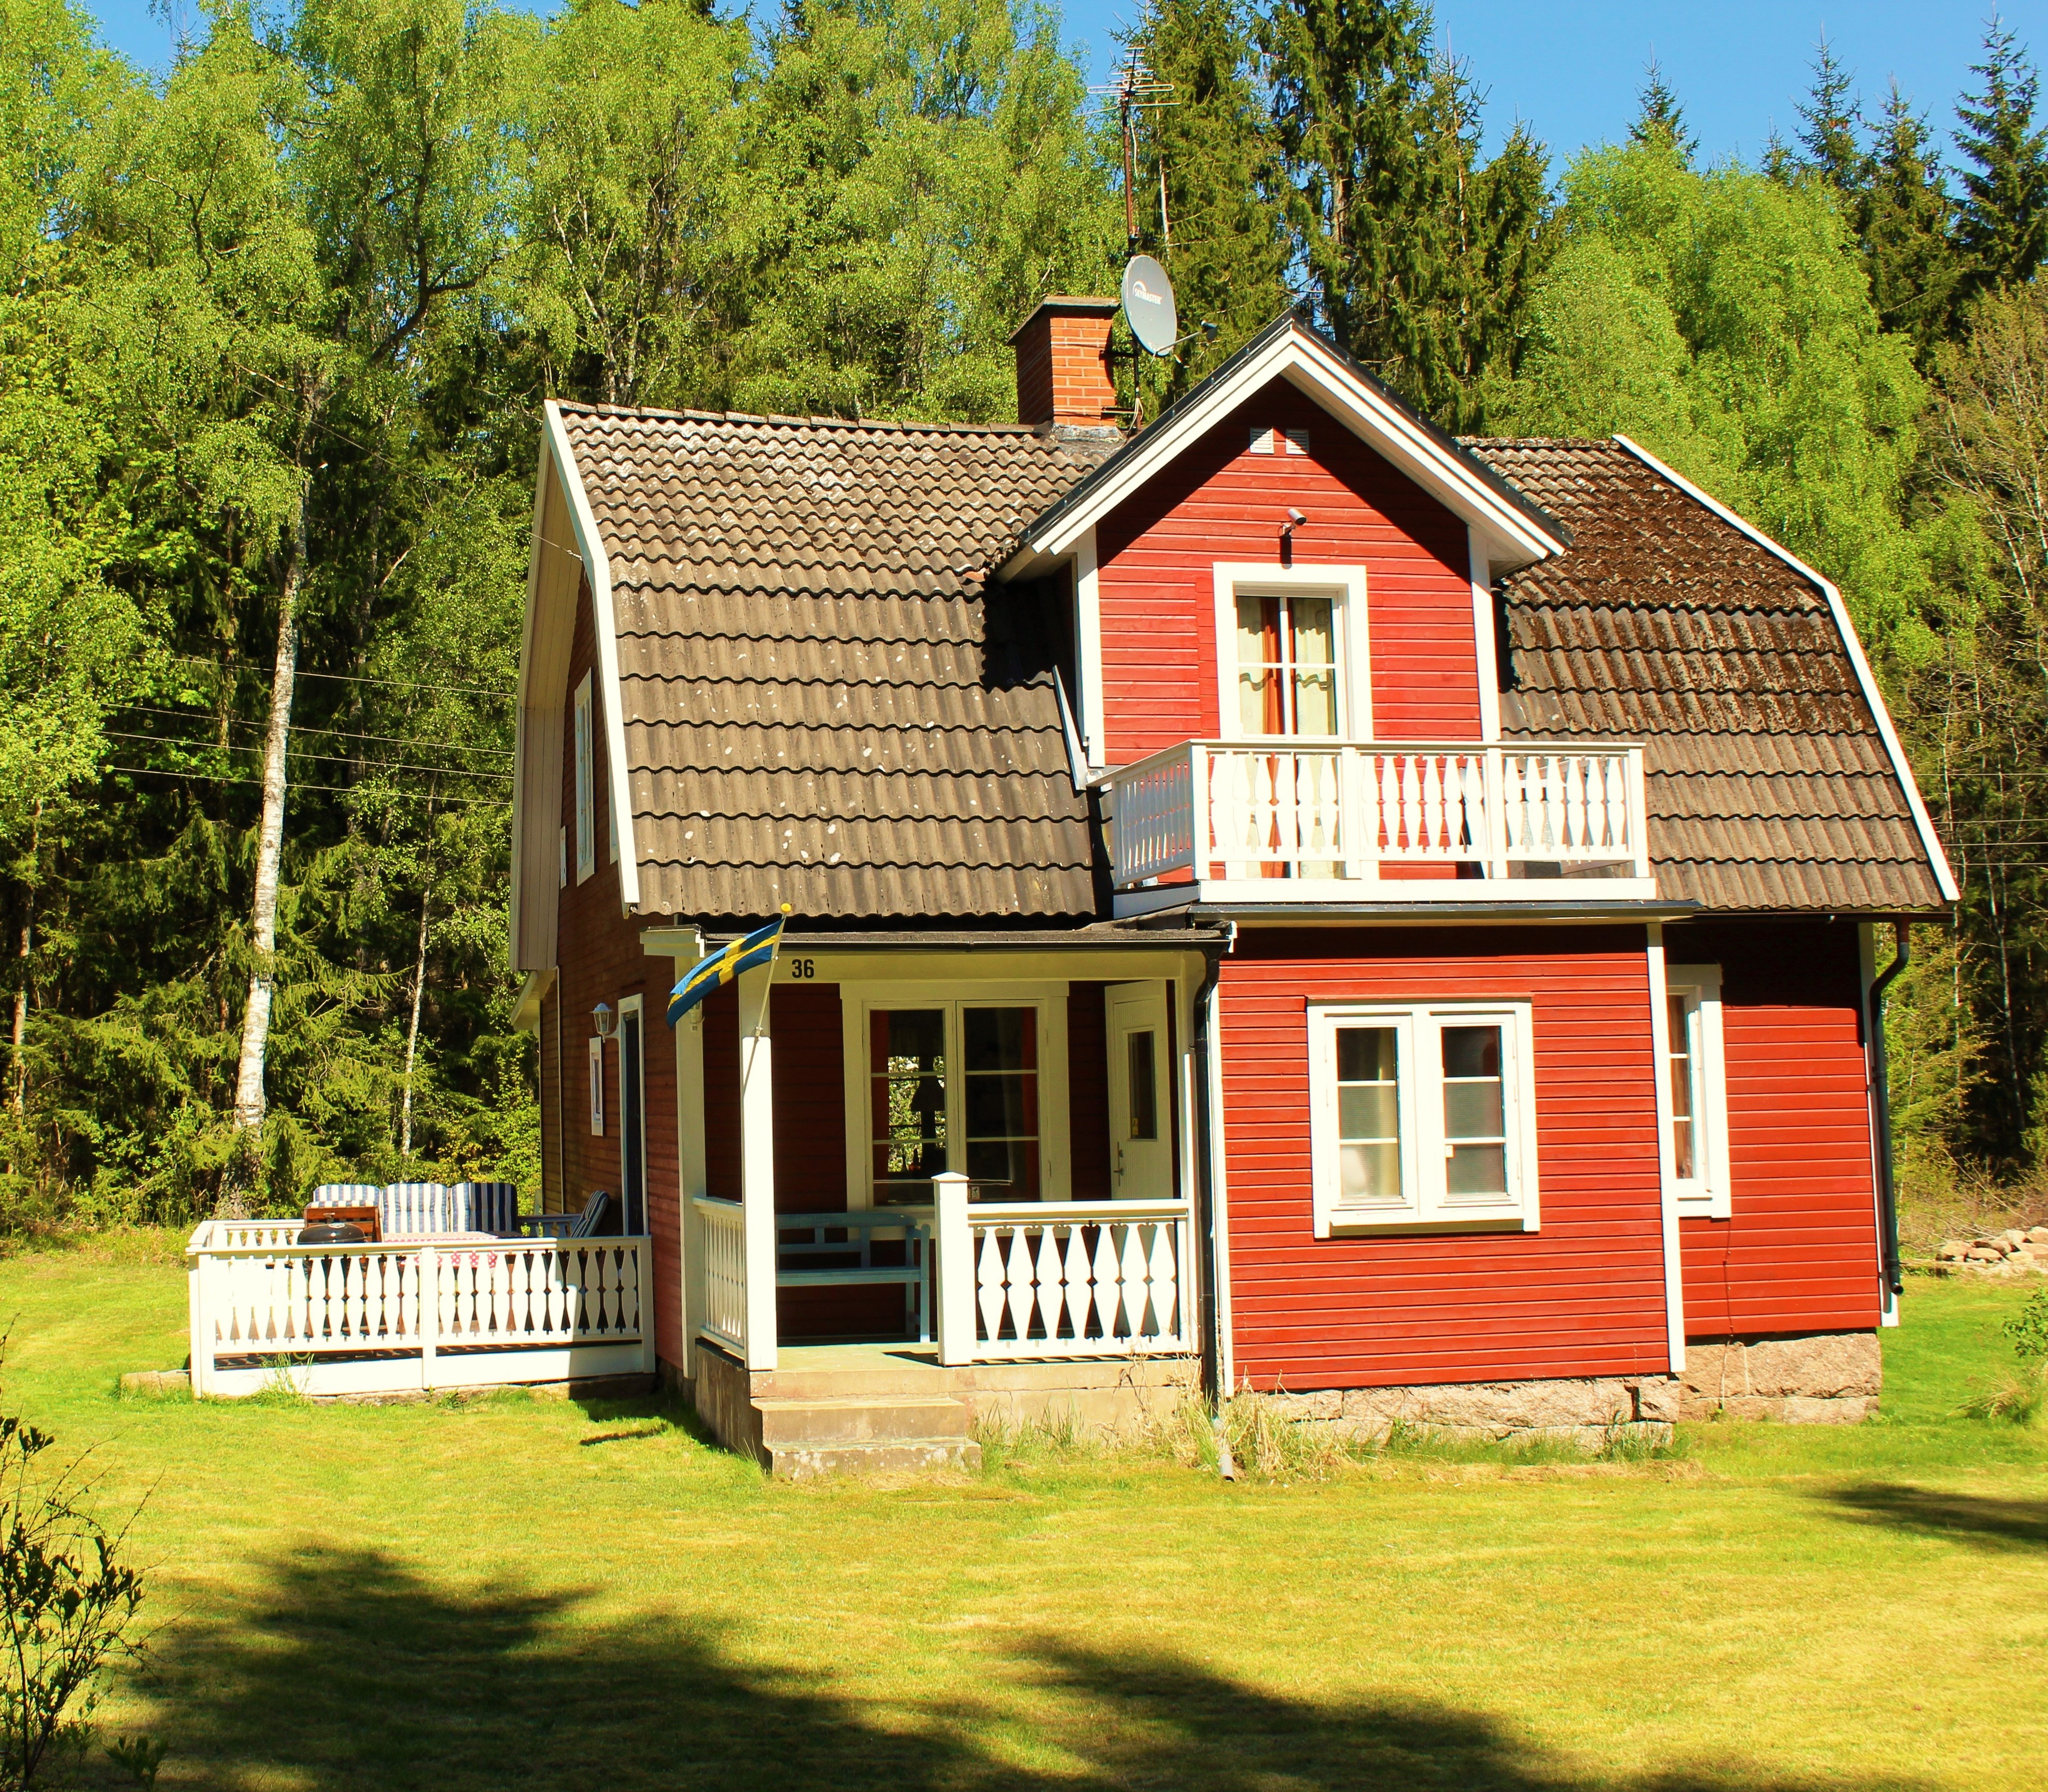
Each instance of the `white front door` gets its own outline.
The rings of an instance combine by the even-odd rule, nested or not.
[[[1163,982],[1147,981],[1111,986],[1106,992],[1112,1190],[1117,1199],[1164,1200],[1173,1196],[1166,987]]]

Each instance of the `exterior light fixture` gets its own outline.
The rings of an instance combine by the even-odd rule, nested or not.
[[[596,1037],[607,1040],[613,1036],[616,1020],[613,1010],[608,1004],[601,1002],[592,1010],[592,1021]]]

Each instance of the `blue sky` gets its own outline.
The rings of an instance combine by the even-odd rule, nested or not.
[[[1807,89],[1813,48],[1825,33],[1875,110],[1892,76],[1945,134],[1978,48],[1988,7],[1965,0],[1861,0],[1819,6],[1809,0],[1697,0],[1676,5],[1617,0],[1436,0],[1437,26],[1488,96],[1488,134],[1495,139],[1519,117],[1526,119],[1560,160],[1581,145],[1616,139],[1626,131],[1645,65],[1654,52],[1679,96],[1706,157],[1756,157],[1774,126],[1790,138],[1797,124],[1794,107]],[[168,55],[170,32],[144,0],[102,0],[94,7],[107,41],[146,66],[161,67]],[[1096,79],[1105,79],[1115,55],[1114,29],[1137,17],[1141,0],[1065,0],[1068,37],[1084,47]],[[2048,0],[2008,0],[2001,14],[2040,61],[2048,60]],[[183,0],[183,16],[195,18],[198,9]]]

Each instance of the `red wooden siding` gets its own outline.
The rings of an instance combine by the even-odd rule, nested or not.
[[[560,892],[557,948],[563,1104],[568,1123],[560,1129],[560,1201],[573,1210],[595,1189],[608,1189],[617,1199],[622,1185],[618,1041],[606,1045],[606,1134],[595,1138],[589,1131],[587,1041],[595,1035],[591,1012],[601,1000],[618,1012],[623,997],[642,995],[643,1122],[649,1212],[654,1255],[653,1300],[658,1355],[672,1362],[680,1358],[677,1162],[673,1038],[663,1018],[668,960],[648,959],[639,939],[646,919],[623,914],[618,868],[609,859],[604,819],[605,743],[601,716],[594,716],[594,788],[599,797],[596,869],[582,884],[576,882],[574,841],[570,845],[570,882]],[[572,825],[575,814],[573,692],[594,659],[594,626],[588,585],[579,591],[577,620],[566,677],[561,816]]]
[[[1217,561],[1277,564],[1282,559],[1280,532],[1290,506],[1308,514],[1293,545],[1293,564],[1366,567],[1375,735],[1389,740],[1476,739],[1481,725],[1466,526],[1304,395],[1278,381],[1217,425],[1102,522],[1096,537],[1107,760],[1123,763],[1180,741],[1219,733],[1213,566]],[[1311,453],[1252,454],[1247,448],[1252,429],[1307,429]]]
[[[1879,1305],[1868,1064],[1863,1025],[1858,932],[1852,923],[1786,921],[1674,925],[1665,931],[1670,963],[1721,964],[1733,1217],[1681,1223],[1688,1335],[1697,1338],[1870,1328],[1879,1322]]]
[[[1639,927],[1244,933],[1222,965],[1221,1017],[1234,1341],[1238,1374],[1262,1387],[1309,1388],[1662,1372],[1667,1369],[1658,1167],[1644,937]],[[1541,1199],[1540,1232],[1314,1239],[1309,1177],[1307,1000],[1515,999],[1532,1003]]]

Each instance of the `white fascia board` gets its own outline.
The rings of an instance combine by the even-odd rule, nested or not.
[[[537,473],[515,708],[515,771],[511,821],[512,856],[507,941],[510,968],[519,971],[524,827],[526,803],[526,704],[534,632],[543,542],[542,527],[552,454],[551,443],[543,439],[537,458]]]
[[[1910,813],[1945,900],[1957,902],[1960,893],[1945,855],[1840,594],[1834,584],[1744,518],[1732,510],[1631,439],[1618,433],[1612,439],[1626,451],[1819,588],[1826,601],[1895,773],[1905,793]]]
[[[1308,334],[1295,329],[1276,339],[1268,349],[1205,390],[1198,402],[1154,428],[1143,445],[1077,509],[1059,519],[1053,530],[1030,536],[1019,555],[1065,557],[1084,533],[1232,410],[1276,378],[1284,377],[1481,534],[1492,557],[1506,567],[1518,567],[1561,553],[1566,544],[1544,532],[1412,419],[1363,383]]]
[[[620,900],[626,915],[637,913],[640,905],[636,844],[625,766],[625,748],[613,599],[608,559],[556,400],[545,404],[548,435],[571,506],[572,526],[592,592],[599,688],[602,692],[607,763],[607,791],[619,840],[624,844],[619,861]]]
[[[537,1032],[540,1025],[541,1003],[554,982],[557,973],[553,968],[530,971],[526,974],[515,1007],[513,1024],[516,1033]]]

